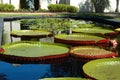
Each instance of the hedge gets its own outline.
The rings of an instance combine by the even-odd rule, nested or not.
[[[0,11],[14,11],[15,7],[13,5],[9,4],[0,4]]]
[[[48,7],[49,11],[52,12],[74,12],[72,13],[77,12],[78,12],[78,8],[77,7],[65,4],[50,4]]]

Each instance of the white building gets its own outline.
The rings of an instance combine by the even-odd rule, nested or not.
[[[0,0],[0,3],[7,4],[11,4],[15,6],[15,9],[19,9],[19,0]]]
[[[42,10],[43,9],[47,9],[47,6],[50,4],[56,4],[56,2],[59,3],[69,4],[74,6],[78,7],[80,12],[90,12],[91,10],[91,5],[89,3],[90,0],[34,0],[34,5],[36,8],[37,10],[40,6]],[[20,8],[21,4],[21,1],[25,1],[23,0],[0,0],[0,4],[1,3],[13,4],[14,5],[16,10]],[[114,12],[116,8],[116,0],[110,0],[110,4],[112,6],[108,9],[105,9],[105,12]],[[118,6],[120,7],[120,5]],[[120,8],[119,9],[120,12]]]

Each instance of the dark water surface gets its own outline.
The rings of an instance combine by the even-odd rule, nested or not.
[[[49,73],[50,71],[50,65],[48,64],[24,64],[20,65],[16,64],[11,64],[6,62],[0,61],[0,73],[1,77],[3,77],[3,80],[37,80],[43,77],[44,77],[44,75]],[[1,80],[2,78],[0,79]]]

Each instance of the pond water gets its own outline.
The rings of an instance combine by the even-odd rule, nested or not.
[[[7,62],[1,61],[0,62],[0,80],[36,80],[44,78],[57,77],[68,77],[66,76],[70,77],[71,76],[76,77],[83,77],[82,74],[81,70],[82,68],[83,63],[79,63],[79,64],[78,66],[77,62],[72,62],[71,64],[71,61],[67,61],[63,63],[51,64],[12,64]],[[4,22],[4,28],[3,39],[2,43],[3,45],[9,43],[17,41],[18,41],[22,40],[19,38],[15,38],[10,36],[10,31],[15,30],[20,30],[20,25],[19,21],[13,21],[9,22]],[[53,37],[49,38],[47,38],[47,39],[45,38],[39,40],[42,42],[53,42]]]

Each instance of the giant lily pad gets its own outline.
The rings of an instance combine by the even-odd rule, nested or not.
[[[115,31],[119,31],[120,33],[120,28],[116,28]]]
[[[81,78],[77,78],[69,77],[65,77],[63,78],[49,78],[39,79],[42,80],[87,80],[89,79]]]
[[[55,42],[57,42],[71,45],[96,45],[98,42],[99,46],[100,44],[104,44],[105,42],[105,44],[109,42],[109,39],[106,38],[101,36],[97,36],[92,34],[78,33],[79,34],[75,33],[73,34],[68,35],[66,34],[59,34],[54,37]]]
[[[116,28],[115,31],[119,33],[117,34],[120,34],[120,28]]]
[[[69,48],[65,45],[61,44],[49,43],[33,42],[25,41],[21,41],[23,42],[15,42],[8,44],[2,46],[2,48],[3,48],[5,52],[0,54],[0,59],[3,60],[10,62],[17,63],[50,63],[54,62],[59,61],[63,58],[64,59],[69,56],[68,55]]]
[[[118,54],[115,50],[115,52],[107,50],[106,49],[95,46],[76,46],[78,47],[73,47],[70,51],[71,56],[75,57],[77,60],[83,61],[87,61],[95,59],[103,58],[107,58],[114,57],[118,56]]]
[[[87,63],[83,66],[83,70],[86,76],[86,77],[93,78],[95,80],[120,80],[120,58],[109,58],[105,59],[100,59],[91,61]]]
[[[118,35],[116,34],[118,33],[113,30],[109,29],[99,28],[94,27],[92,28],[79,28],[73,29],[73,32],[80,33],[85,33],[98,34],[102,34],[103,35],[112,37]]]
[[[89,33],[99,33],[104,34],[109,33],[113,33],[114,31],[109,29],[97,28],[77,28],[72,30],[74,31],[72,32],[76,32]]]
[[[11,36],[18,37],[36,37],[40,38],[43,37],[52,36],[52,33],[48,31],[40,30],[16,30],[18,31],[13,31],[9,34],[11,34]]]

